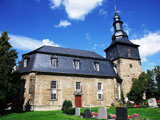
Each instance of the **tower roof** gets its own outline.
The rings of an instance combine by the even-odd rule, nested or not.
[[[114,18],[113,28],[114,26],[114,34],[112,36],[112,41],[111,45],[107,48],[106,47],[105,51],[115,44],[120,43],[121,44],[125,44],[133,46],[138,46],[136,47],[140,46],[133,43],[130,41],[129,41],[127,33],[123,30],[123,25],[122,27],[123,23],[124,22],[122,22],[120,17],[117,11],[115,9],[115,14],[113,20]]]

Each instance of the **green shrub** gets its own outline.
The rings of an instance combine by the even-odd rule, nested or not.
[[[60,109],[64,112],[62,113],[66,113],[68,110],[68,109],[72,107],[72,102],[69,100],[65,100],[63,103],[62,109]]]
[[[115,107],[119,107],[120,105],[121,104],[117,101],[114,105]]]
[[[75,114],[75,108],[70,108],[66,110],[66,114],[73,115]]]
[[[123,90],[121,90],[121,100],[123,103],[124,104],[125,103],[124,99],[125,101]]]

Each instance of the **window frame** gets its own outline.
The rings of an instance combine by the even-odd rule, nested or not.
[[[110,57],[114,56],[113,55],[113,51],[110,51]]]
[[[99,101],[103,101],[103,83],[102,82],[98,82],[97,87],[97,100]],[[101,99],[99,99],[99,93],[101,95]],[[101,89],[99,89],[99,85],[101,85],[101,88],[100,86]]]
[[[28,67],[28,58],[24,58],[23,62],[23,66],[24,68]]]
[[[131,49],[127,49],[127,53],[128,57],[131,57]]]
[[[51,83],[50,92],[51,90],[50,95],[50,100],[57,100],[57,96],[58,98],[57,93],[57,89],[58,85],[57,81],[52,81],[51,80]],[[54,83],[55,82],[55,85],[52,85],[52,83]],[[55,99],[54,97],[55,94]]]
[[[130,66],[128,67],[133,68],[133,65],[131,64],[128,65]]]
[[[51,66],[55,68],[59,67],[58,66],[58,58],[51,58]]]
[[[77,82],[76,83],[75,88],[76,92],[81,92],[82,91],[81,86],[81,82]],[[79,83],[79,87],[78,85],[79,88],[77,88],[77,84]]]
[[[78,70],[79,68],[80,70],[80,60],[73,60],[73,67]],[[77,63],[78,63],[78,64],[77,65]]]
[[[98,82],[98,91],[102,91],[102,83],[100,82]],[[99,86],[100,84],[100,88],[99,90]]]
[[[96,71],[100,71],[100,63],[99,62],[94,62],[93,64],[95,72]],[[98,68],[97,66],[98,64]]]
[[[97,93],[97,97],[98,101],[103,101],[103,93]],[[99,98],[99,95],[101,95],[101,98]]]

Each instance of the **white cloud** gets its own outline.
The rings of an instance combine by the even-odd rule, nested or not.
[[[54,42],[48,39],[43,39],[42,41],[43,45],[53,46],[58,47],[59,47],[59,45],[54,43]]]
[[[110,30],[113,34],[114,30],[113,25],[110,29]]]
[[[60,27],[66,27],[71,25],[71,23],[69,21],[65,20],[61,20],[59,24],[54,26],[57,28]]]
[[[98,6],[101,6],[103,1],[104,0],[64,0],[63,3],[65,7],[65,9],[67,13],[69,18],[74,19],[80,20],[84,20],[86,15],[90,12],[95,8]]]
[[[124,23],[123,26],[125,32],[129,35],[131,31],[131,27],[130,29],[127,23]]]
[[[107,46],[107,44],[94,44],[92,49],[96,49],[95,50],[98,48],[105,48],[103,47]]]
[[[143,62],[146,62],[147,61],[147,57],[155,54],[159,52],[160,52],[160,32],[150,33],[152,32],[148,33],[147,35],[144,35],[144,37],[139,39],[131,40],[133,43],[140,45],[140,48],[139,49],[141,57]]]
[[[143,27],[147,26],[145,24],[141,24],[142,28]]]
[[[48,39],[38,40],[23,36],[20,36],[9,34],[10,40],[11,45],[16,49],[25,50],[33,50],[37,48],[42,46],[43,45],[48,45],[58,47],[59,45],[54,43],[54,42]]]
[[[88,32],[86,35],[86,39],[89,40],[91,40],[91,38]]]
[[[79,20],[84,20],[86,15],[88,14],[95,8],[102,5],[103,0],[50,0],[50,5],[51,9],[54,9],[60,7],[62,4],[65,8],[65,10],[68,15],[69,18]]]
[[[61,5],[62,1],[63,0],[48,0],[51,2],[49,4],[51,9],[53,9],[57,8]]]
[[[108,13],[106,10],[100,9],[99,12],[101,15],[107,15]]]

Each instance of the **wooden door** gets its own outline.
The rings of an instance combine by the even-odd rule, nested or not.
[[[82,107],[82,102],[81,95],[76,95],[75,98],[75,103],[76,107]]]

